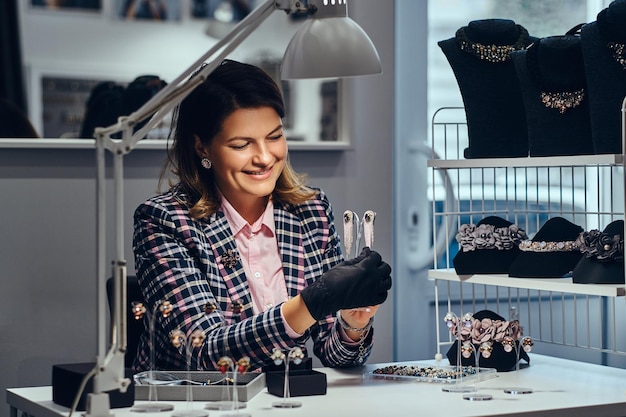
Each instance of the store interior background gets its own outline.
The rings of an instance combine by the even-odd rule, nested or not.
[[[429,260],[430,214],[426,160],[422,144],[430,145],[430,119],[437,107],[462,105],[454,77],[435,42],[453,36],[457,28],[472,20],[493,17],[509,18],[525,26],[535,37],[563,33],[578,23],[595,20],[595,14],[610,2],[597,0],[508,1],[466,0],[351,0],[348,14],[368,32],[381,56],[384,74],[343,80],[341,84],[341,132],[349,138],[350,146],[342,150],[292,150],[291,161],[298,170],[308,173],[311,184],[323,188],[330,197],[337,217],[347,209],[362,213],[369,208],[377,212],[374,247],[393,265],[394,292],[376,316],[376,344],[370,363],[433,358],[435,349],[432,283],[425,278]],[[52,364],[93,361],[96,350],[96,259],[95,154],[92,149],[5,148],[0,151],[1,228],[0,257],[3,266],[0,275],[6,287],[0,294],[3,312],[0,321],[4,341],[0,345],[0,388],[50,385]],[[96,75],[129,81],[138,75],[155,74],[168,81],[184,70],[216,41],[204,35],[205,22],[184,19],[180,22],[127,22],[69,13],[53,15],[29,9],[26,1],[20,1],[22,54],[32,120],[38,119],[36,78],[46,74],[75,76]],[[133,272],[131,244],[133,210],[139,203],[155,193],[165,151],[138,149],[125,157],[125,187],[126,257]],[[291,28],[284,14],[276,13],[232,56],[244,61],[261,48],[285,49]],[[107,258],[113,260],[113,239],[108,235]],[[0,408],[0,417],[8,416],[8,407]],[[110,12],[112,2],[105,2],[104,13]],[[107,210],[112,225],[112,209]]]

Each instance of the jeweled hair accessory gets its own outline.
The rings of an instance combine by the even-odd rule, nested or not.
[[[525,231],[514,224],[507,227],[501,227],[497,228],[493,225],[487,224],[481,224],[477,226],[473,224],[462,224],[456,236],[456,240],[460,245],[463,252],[468,252],[485,249],[510,250],[527,238]]]
[[[525,240],[519,244],[519,249],[526,252],[568,252],[575,251],[579,249],[579,245],[578,241],[558,241],[554,242],[550,241],[539,241]]]
[[[624,241],[622,236],[609,234],[594,229],[587,232],[582,232],[579,236],[576,242],[581,252],[588,258],[594,258],[602,262],[619,262],[624,260]]]
[[[530,43],[528,31],[521,25],[516,25],[519,31],[519,37],[515,43],[511,45],[499,45],[491,44],[487,45],[475,42],[473,42],[468,38],[464,27],[457,30],[455,37],[459,45],[462,50],[475,56],[481,60],[493,63],[498,63],[505,62],[511,59],[510,54],[512,51],[524,49]]]

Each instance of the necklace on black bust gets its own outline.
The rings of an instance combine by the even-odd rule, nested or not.
[[[607,14],[607,9],[603,9],[597,16],[597,22],[598,28],[602,36],[607,42],[607,46],[610,51],[613,58],[625,71],[626,69],[626,32],[620,33],[615,30],[608,21]]]
[[[510,59],[510,52],[517,50],[521,50],[527,47],[530,42],[528,31],[522,26],[518,24],[516,26],[519,32],[519,36],[516,42],[511,45],[501,45],[491,44],[487,45],[471,41],[467,36],[465,32],[465,27],[458,29],[455,35],[456,40],[462,50],[475,56],[480,59],[493,63],[499,63],[504,62]]]
[[[538,56],[539,41],[532,44],[526,51],[526,63],[530,78],[539,88],[541,92],[540,95],[541,101],[546,108],[558,109],[559,113],[564,114],[568,109],[572,109],[578,107],[584,99],[585,95],[584,80],[576,82],[575,81],[567,83],[549,80],[543,76],[540,68]]]

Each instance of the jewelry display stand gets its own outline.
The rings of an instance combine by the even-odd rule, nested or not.
[[[156,304],[149,318],[149,338],[150,360],[149,374],[150,382],[148,385],[148,403],[134,405],[130,411],[148,413],[155,413],[168,411],[172,411],[175,407],[171,404],[158,402],[157,385],[155,382],[157,378],[154,374],[155,362],[154,333],[156,315],[159,313],[165,318],[171,314],[173,307],[171,303],[166,300]],[[139,302],[132,302],[133,314],[136,320],[142,319],[147,311],[143,303]]]
[[[238,395],[237,386],[237,375],[246,373],[250,367],[250,358],[245,356],[236,362],[230,358],[226,357],[222,357],[218,363],[220,367],[220,372],[225,374],[229,368],[232,370],[233,376],[233,395],[232,408],[229,409],[234,411],[227,414],[223,414],[223,417],[251,417],[251,414],[241,412],[241,409],[246,407],[246,405],[241,406]]]
[[[516,379],[519,374],[520,349],[524,349],[527,353],[531,351],[533,344],[531,337],[525,337],[518,343],[514,343],[513,345],[515,349],[516,359],[517,359],[515,373]],[[518,394],[528,394],[533,393],[533,388],[522,387],[516,386],[518,387],[508,387],[504,389],[504,393],[517,395]]]
[[[279,365],[283,362],[285,367],[284,376],[283,397],[282,401],[273,402],[271,407],[278,408],[298,408],[302,406],[301,402],[292,400],[290,399],[289,374],[289,363],[292,362],[297,365],[301,363],[304,357],[303,353],[300,347],[295,347],[290,349],[287,355],[278,349],[274,349],[272,356],[275,365]]]
[[[194,331],[189,340],[181,330],[174,330],[170,336],[173,346],[180,350],[185,349],[186,360],[187,364],[186,401],[187,409],[178,411],[172,414],[172,417],[208,417],[208,412],[198,409],[193,409],[193,397],[191,371],[191,360],[193,349],[201,347],[205,338],[204,333],[200,330]]]
[[[455,337],[457,341],[457,356],[456,371],[457,379],[455,384],[447,385],[442,387],[442,391],[453,393],[467,393],[476,391],[475,387],[471,385],[464,385],[463,378],[464,371],[461,358],[463,350],[462,346],[463,338],[462,328],[471,327],[471,322],[472,316],[468,313],[463,316],[463,318],[459,318],[454,312],[448,312],[444,318],[446,325],[450,331]],[[458,328],[460,324],[462,327]]]
[[[245,357],[236,362],[227,356],[221,358],[218,362],[219,371],[226,376],[225,377],[224,386],[222,392],[222,400],[207,403],[204,408],[210,410],[232,410],[235,414],[226,414],[230,416],[246,417],[250,414],[243,413],[239,413],[238,410],[245,409],[247,405],[243,402],[240,402],[238,398],[237,379],[238,373],[245,373],[249,367],[249,358]],[[230,399],[224,399],[224,394],[228,395],[228,375],[229,371],[232,372],[232,396],[229,396]]]

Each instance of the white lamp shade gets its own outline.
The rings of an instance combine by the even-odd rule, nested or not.
[[[281,79],[287,79],[346,77],[382,73],[382,68],[379,56],[373,43],[363,29],[349,17],[330,17],[319,19],[308,19],[297,32],[291,40],[284,55],[281,68]]]

